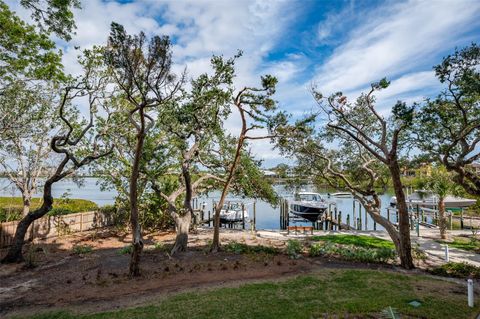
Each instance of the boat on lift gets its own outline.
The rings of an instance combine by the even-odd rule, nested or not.
[[[307,220],[311,222],[316,222],[321,214],[324,213],[328,206],[326,201],[320,194],[311,192],[300,192],[295,195],[295,200],[290,202],[290,212],[294,215],[302,218]]]
[[[439,199],[438,195],[431,191],[425,190],[415,190],[412,194],[408,195],[406,201],[407,205],[417,206],[431,208],[438,207],[438,203]],[[474,205],[477,201],[474,199],[464,198],[447,195],[444,200],[445,206],[447,208],[465,208]],[[397,199],[395,196],[390,199],[390,206],[395,207],[397,203]]]
[[[224,204],[222,209],[220,212],[220,222],[224,224],[228,223],[241,222],[245,219],[246,220],[247,220],[249,216],[248,211],[242,203],[243,202],[229,201]]]

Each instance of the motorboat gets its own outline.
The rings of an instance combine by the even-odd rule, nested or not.
[[[300,217],[309,221],[313,222],[317,221],[319,216],[326,210],[328,206],[324,198],[320,194],[311,192],[300,192],[295,195],[295,200],[290,202],[290,212],[294,215]]]
[[[223,205],[222,211],[221,209],[220,214],[220,222],[223,223],[227,223],[240,222],[244,220],[244,219],[247,220],[249,216],[248,211],[242,203],[240,202],[229,201]]]
[[[438,195],[430,191],[426,190],[416,190],[408,196],[406,200],[407,205],[418,206],[430,208],[437,207],[439,199]],[[445,206],[447,208],[465,208],[474,205],[477,201],[474,199],[464,198],[447,195],[444,200]],[[395,196],[391,198],[390,203],[391,206],[396,206],[397,200]]]
[[[352,198],[352,193],[348,192],[338,192],[334,193],[330,193],[329,195],[330,197],[341,198]]]

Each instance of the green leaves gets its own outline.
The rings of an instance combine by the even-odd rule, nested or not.
[[[37,32],[34,27],[27,24],[21,20],[10,10],[6,4],[0,1],[0,59],[2,66],[0,69],[0,90],[6,86],[10,82],[19,79],[52,80],[61,81],[65,79],[61,62],[61,51],[56,51],[54,42],[50,40],[46,34]]]

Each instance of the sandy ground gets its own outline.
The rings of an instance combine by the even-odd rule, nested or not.
[[[168,245],[173,244],[174,233],[157,233],[144,236],[146,244],[141,263],[142,277],[133,279],[129,278],[127,274],[129,255],[120,253],[121,249],[130,243],[130,236],[106,231],[77,234],[35,243],[26,254],[33,256],[36,267],[29,269],[24,269],[22,264],[10,265],[0,265],[0,317],[8,317],[12,315],[23,315],[58,309],[66,309],[83,313],[102,311],[143,304],[178,292],[225,286],[235,286],[246,282],[268,280],[282,280],[299,274],[320,271],[325,268],[368,268],[397,269],[393,266],[364,265],[319,258],[304,258],[292,260],[285,255],[247,254],[241,255],[225,252],[213,254],[207,252],[209,242],[212,236],[210,230],[199,230],[190,235],[190,251],[171,257],[168,253]],[[284,236],[269,236],[260,232],[255,235],[245,231],[222,229],[222,244],[233,241],[254,245],[267,245],[284,249],[286,243]],[[93,247],[93,252],[83,255],[73,254],[74,245],[89,245]],[[155,249],[155,243],[165,243],[165,249]]]

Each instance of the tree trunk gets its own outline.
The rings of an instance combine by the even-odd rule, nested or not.
[[[385,228],[385,229],[389,235],[393,242],[395,246],[397,254],[400,256],[401,250],[401,246],[399,234],[395,227],[392,223],[382,216],[380,214],[380,208],[377,208],[372,210],[366,209],[367,212],[372,218],[375,222]]]
[[[220,213],[223,207],[225,200],[227,194],[232,181],[241,156],[241,150],[243,146],[244,139],[246,126],[244,121],[243,129],[238,141],[235,157],[231,167],[230,168],[229,174],[222,191],[220,199],[215,208],[214,225],[214,233],[213,240],[210,252],[218,252],[220,249],[219,231],[220,225]]]
[[[23,194],[22,196],[23,202],[22,216],[24,217],[27,216],[30,211],[31,200],[31,196]]]
[[[177,253],[186,251],[188,243],[188,237],[191,221],[191,213],[188,209],[183,215],[176,214],[175,218],[176,238],[174,246],[171,251],[171,256]]]
[[[9,249],[6,255],[1,262],[4,263],[15,263],[23,261],[23,256],[22,252],[25,241],[25,236],[32,222],[42,217],[52,209],[53,202],[53,198],[51,192],[52,185],[56,177],[55,176],[46,181],[44,188],[43,203],[41,207],[37,209],[32,212],[27,213],[18,224],[13,240],[12,244]]]
[[[438,205],[439,213],[439,217],[438,215],[439,220],[438,220],[440,232],[441,239],[447,239],[446,224],[445,209],[445,205],[444,198],[439,198],[439,207]]]
[[[404,192],[400,174],[400,169],[397,161],[395,159],[389,166],[396,198],[397,200],[397,207],[399,219],[399,232],[400,246],[399,255],[401,263],[401,267],[408,269],[413,269],[414,267],[411,251],[410,230],[410,226],[408,210],[406,203],[405,193]]]
[[[138,211],[138,189],[137,191],[138,184],[139,172],[145,136],[145,128],[143,108],[140,108],[140,119],[141,123],[140,128],[136,136],[136,144],[134,161],[132,165],[132,172],[130,182],[130,190],[129,194],[131,207],[130,210],[130,222],[132,230],[132,250],[129,268],[129,275],[132,277],[140,276],[140,271],[139,266],[141,254],[143,247],[143,243],[141,229],[139,222]]]

